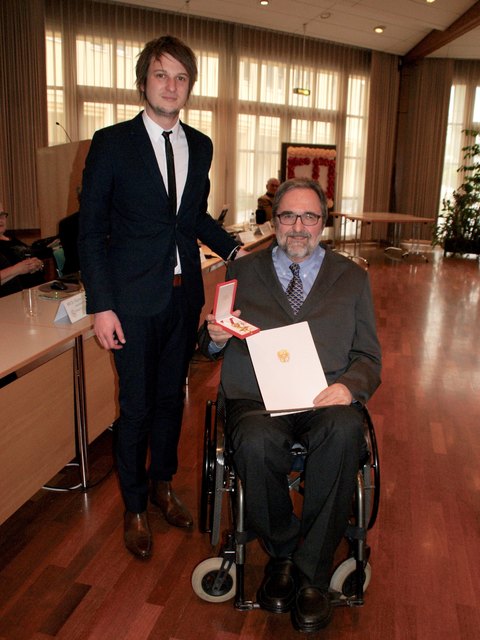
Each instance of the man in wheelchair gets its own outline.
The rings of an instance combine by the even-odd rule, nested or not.
[[[308,322],[328,384],[313,400],[314,409],[280,416],[261,413],[265,409],[246,342],[229,334],[213,322],[213,315],[206,316],[208,352],[212,358],[224,357],[221,380],[226,399],[227,428],[232,446],[234,464],[244,487],[247,527],[259,535],[270,557],[256,599],[264,610],[277,613],[291,611],[293,627],[303,632],[315,632],[329,624],[332,612],[328,589],[335,551],[344,534],[349,517],[356,476],[364,444],[362,407],[380,384],[381,352],[376,333],[374,313],[368,274],[351,260],[320,245],[320,237],[328,216],[325,195],[316,181],[290,180],[280,186],[273,202],[273,218],[276,240],[270,248],[250,254],[229,264],[226,280],[237,279],[235,313],[261,329],[271,329],[304,321]],[[301,519],[295,517],[287,480],[291,465],[291,447],[294,442],[301,442],[308,450],[304,474],[304,501]]]

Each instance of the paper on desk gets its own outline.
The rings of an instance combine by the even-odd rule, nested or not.
[[[81,292],[61,301],[54,319],[54,322],[69,322],[73,323],[83,318],[87,315],[86,310],[86,302],[85,291],[81,291]]]
[[[246,339],[260,389],[266,409],[273,412],[292,413],[299,409],[313,408],[313,400],[318,393],[328,386],[320,360],[307,321],[274,329],[262,331]]]
[[[240,240],[245,246],[245,244],[249,244],[255,242],[257,239],[253,231],[249,230],[245,231],[243,231],[238,234]]]

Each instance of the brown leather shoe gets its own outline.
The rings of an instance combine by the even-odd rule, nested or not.
[[[151,556],[152,539],[146,511],[139,513],[134,513],[126,511],[124,517],[124,539],[126,548],[134,555],[140,558],[145,559]]]
[[[151,501],[154,505],[158,506],[168,523],[173,526],[185,528],[193,526],[193,521],[192,516],[176,495],[173,490],[170,482],[164,481],[152,481]]]

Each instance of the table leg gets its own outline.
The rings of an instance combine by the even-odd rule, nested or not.
[[[354,261],[359,261],[363,264],[368,268],[369,264],[368,260],[362,256],[357,253],[357,245],[360,252],[361,246],[361,226],[360,229],[360,239],[359,236],[359,220],[355,219],[355,229],[354,240],[353,253],[349,252],[345,249],[346,241],[346,232],[347,228],[348,218],[341,216],[341,231],[340,236],[342,240],[343,249],[337,250],[337,252]],[[342,224],[343,226],[343,239],[342,236]]]
[[[384,253],[390,258],[396,260],[402,260],[409,252],[403,252],[400,246],[400,227],[399,223],[395,222],[393,224],[393,244],[385,248]]]
[[[411,247],[405,251],[400,247],[400,223],[394,223],[393,241],[393,245],[388,247],[384,251],[390,259],[401,260],[411,255],[417,255],[423,258],[427,263],[428,261],[427,256],[419,250],[419,241],[420,235],[418,231],[419,225],[423,223],[412,222],[412,238]],[[390,256],[388,252],[392,252]]]
[[[428,258],[425,253],[420,250],[420,223],[412,222],[412,240],[410,244],[410,248],[404,253],[402,257],[413,256],[418,256],[422,258],[426,262],[428,262]]]
[[[87,490],[89,479],[88,456],[88,438],[85,385],[84,363],[83,350],[83,337],[79,336],[75,338],[74,357],[74,382],[75,404],[75,419],[77,440],[79,461],[79,467],[81,482],[81,486],[83,490]]]

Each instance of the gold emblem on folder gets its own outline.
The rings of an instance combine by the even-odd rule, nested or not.
[[[277,356],[281,363],[285,363],[289,362],[290,358],[290,354],[289,354],[288,350],[284,349],[277,351]]]

